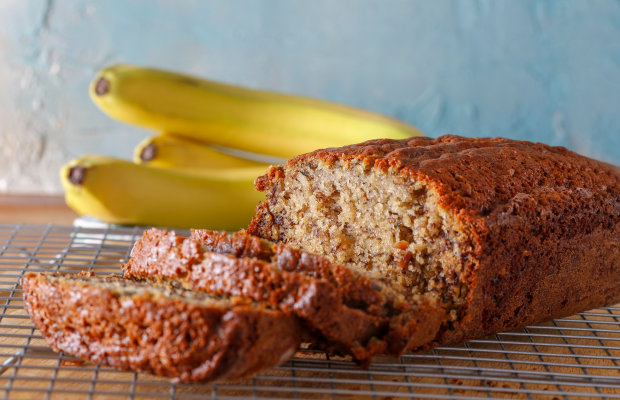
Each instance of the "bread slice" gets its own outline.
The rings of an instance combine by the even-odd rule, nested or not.
[[[207,382],[236,379],[254,374],[261,370],[281,364],[293,356],[300,343],[300,321],[293,315],[261,306],[246,300],[216,297],[203,293],[189,291],[170,282],[125,279],[119,276],[97,277],[91,273],[72,276],[48,273],[40,274],[28,273],[21,281],[26,310],[50,346],[56,351],[63,351],[80,358],[119,369],[149,373],[172,378],[177,382]]]
[[[282,167],[273,167],[254,183],[257,189],[266,193],[267,200],[260,204],[247,233],[322,256],[353,269],[400,283],[414,293],[441,300],[450,319],[441,329],[435,344],[448,344],[531,324],[618,302],[620,297],[620,171],[617,167],[581,156],[563,148],[506,139],[475,139],[446,135],[436,139],[420,137],[403,140],[376,140],[346,147],[320,150],[294,158]]]
[[[311,339],[331,351],[351,355],[363,364],[367,364],[372,356],[382,354],[399,356],[407,349],[416,349],[429,343],[435,336],[443,317],[434,301],[430,301],[403,291],[399,285],[379,280],[374,281],[338,265],[334,265],[324,258],[281,246],[241,233],[232,235],[206,230],[194,230],[191,238],[180,237],[175,233],[152,228],[135,244],[128,262],[124,266],[124,277],[163,277],[169,279],[180,279],[189,288],[210,293],[239,296],[268,304],[287,312],[294,312],[304,321]]]

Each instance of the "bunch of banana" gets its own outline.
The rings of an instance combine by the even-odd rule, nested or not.
[[[253,180],[266,172],[270,161],[290,157],[320,148],[345,145],[375,138],[404,138],[421,134],[416,129],[401,122],[367,112],[316,100],[231,86],[164,71],[121,65],[102,70],[90,86],[91,99],[105,112],[117,119],[157,130],[160,134],[144,140],[134,149],[134,163],[101,156],[87,155],[74,160],[61,169],[60,176],[65,190],[67,204],[80,214],[92,216],[106,222],[121,224],[188,228],[197,227],[226,230],[236,230],[247,226],[257,204],[264,195],[253,190]],[[221,145],[230,148],[223,153]]]

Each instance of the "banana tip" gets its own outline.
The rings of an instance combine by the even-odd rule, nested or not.
[[[110,84],[109,80],[104,77],[100,77],[102,78],[99,78],[95,85],[95,93],[100,96],[104,95],[108,92],[110,88]]]
[[[67,177],[70,182],[75,185],[81,185],[85,178],[86,172],[86,168],[82,166],[78,165],[71,168],[70,169]]]
[[[140,157],[142,161],[150,161],[154,159],[157,153],[157,148],[154,143],[150,143],[142,149],[141,154],[140,152]]]

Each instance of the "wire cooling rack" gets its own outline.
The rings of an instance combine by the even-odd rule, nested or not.
[[[98,274],[118,273],[122,262],[128,258],[133,244],[142,234],[142,229],[96,229],[33,225],[0,225],[0,393],[4,399],[244,399],[412,399],[471,399],[490,398],[529,399],[620,398],[620,307],[606,307],[546,323],[471,341],[462,345],[439,348],[420,354],[408,354],[400,359],[382,358],[375,360],[368,370],[362,370],[346,358],[331,357],[323,352],[306,349],[297,353],[293,359],[281,367],[267,371],[253,378],[216,385],[172,384],[168,380],[147,375],[118,371],[51,351],[24,311],[19,280],[26,271],[56,270],[68,273],[90,270]]]

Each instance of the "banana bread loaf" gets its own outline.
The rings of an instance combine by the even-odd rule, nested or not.
[[[135,244],[129,260],[124,266],[124,277],[158,277],[181,280],[189,288],[210,293],[239,296],[268,304],[287,312],[294,312],[305,322],[306,338],[330,351],[351,355],[362,364],[367,364],[372,356],[382,354],[400,356],[407,348],[415,349],[428,344],[435,336],[442,322],[443,314],[434,301],[404,290],[400,285],[380,280],[373,281],[344,267],[330,263],[327,259],[258,239],[241,232],[232,235],[206,230],[194,230],[191,238],[181,238],[174,232],[151,229]]]
[[[564,148],[498,138],[474,139],[448,135],[436,139],[420,137],[403,140],[376,140],[346,147],[320,150],[289,160],[285,166],[273,167],[255,182],[256,189],[266,193],[267,199],[259,205],[247,233],[326,257],[332,261],[377,277],[386,277],[403,285],[411,292],[440,299],[449,318],[440,331],[433,344],[447,344],[519,327],[618,302],[620,297],[620,171],[617,167],[581,156]]]
[[[121,369],[143,372],[169,377],[178,382],[208,382],[241,378],[280,364],[291,358],[300,343],[300,321],[293,315],[261,306],[246,300],[211,296],[203,292],[191,292],[171,282],[126,279],[119,276],[97,277],[92,274],[70,275],[28,273],[22,280],[25,307],[32,320],[50,346],[56,351],[63,351],[80,358]]]

